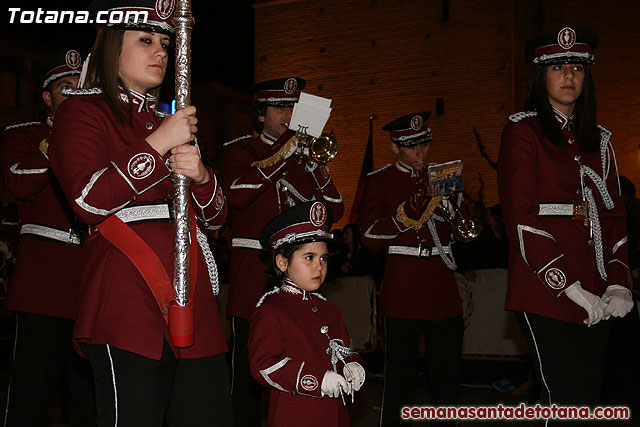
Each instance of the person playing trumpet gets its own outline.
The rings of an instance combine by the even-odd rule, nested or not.
[[[456,267],[451,250],[451,233],[447,215],[438,208],[441,197],[430,197],[426,169],[426,159],[433,136],[427,122],[431,112],[422,112],[403,116],[385,125],[382,129],[390,131],[391,140],[390,147],[398,161],[369,174],[363,198],[360,227],[363,231],[363,242],[371,251],[386,250],[386,264],[380,302],[380,312],[384,319],[385,355],[384,386],[380,426],[401,425],[401,407],[412,404],[417,374],[420,336],[424,334],[428,352],[427,363],[432,405],[456,405],[458,397],[459,364],[462,346],[463,323],[461,302],[453,272]]]
[[[258,238],[263,227],[281,212],[295,205],[312,200],[321,201],[329,207],[335,220],[340,219],[344,210],[342,196],[332,181],[327,166],[306,162],[298,164],[292,156],[297,147],[294,131],[288,129],[293,107],[307,82],[299,77],[286,77],[257,83],[252,89],[255,96],[253,124],[258,136],[247,135],[224,144],[223,159],[224,190],[231,208],[232,236],[230,286],[227,305],[227,315],[231,317],[233,338],[232,392],[236,426],[259,426],[259,408],[260,386],[250,378],[247,344],[249,329],[249,318],[258,301],[266,290],[266,263],[260,259],[261,246]]]

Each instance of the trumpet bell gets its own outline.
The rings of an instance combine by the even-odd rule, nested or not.
[[[472,219],[464,218],[457,223],[455,228],[454,237],[457,241],[464,243],[469,242],[477,238],[482,232],[483,227],[481,222]]]
[[[324,132],[320,137],[312,139],[309,149],[309,155],[314,162],[322,164],[325,164],[332,160],[337,156],[338,150],[338,142],[333,133],[328,134]]]

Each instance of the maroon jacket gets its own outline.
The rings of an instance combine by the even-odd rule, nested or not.
[[[532,313],[579,324],[587,317],[583,309],[563,295],[564,289],[577,281],[586,290],[600,297],[605,291],[607,286],[615,284],[630,287],[627,253],[627,236],[624,205],[618,191],[617,168],[609,140],[611,133],[601,127],[601,150],[590,154],[579,154],[577,142],[565,148],[555,146],[546,138],[534,112],[513,114],[503,130],[498,173],[499,192],[506,230],[510,241],[509,264],[509,283],[506,301],[506,309]],[[607,281],[602,278],[597,267],[595,250],[597,245],[589,245],[590,231],[582,220],[575,220],[570,216],[540,216],[540,204],[560,203],[569,204],[574,200],[581,200],[582,187],[580,165],[590,168],[604,184],[612,202],[611,210],[606,207],[593,179],[585,174],[583,181],[586,188],[591,189],[595,201],[602,237],[603,263],[606,269]],[[574,139],[569,124],[562,130],[566,139]]]
[[[385,270],[381,295],[380,312],[383,317],[438,320],[462,314],[461,302],[453,272],[438,254],[428,259],[405,255],[387,255],[385,259]],[[373,251],[386,250],[389,245],[417,247],[435,247],[434,237],[426,224],[418,232],[403,225],[396,217],[396,211],[399,205],[408,198],[412,190],[411,169],[399,162],[395,163],[370,174],[367,180],[362,205],[360,226],[362,230],[364,244]],[[450,227],[437,208],[432,218],[439,240],[444,247],[448,246],[452,240]]]
[[[80,96],[66,100],[58,110],[50,151],[53,168],[77,216],[91,227],[126,206],[172,200],[173,190],[165,160],[145,140],[160,124],[153,99],[134,94],[132,125],[118,123],[101,95]],[[170,335],[153,294],[137,269],[127,257],[98,233],[94,233],[83,246],[84,266],[82,286],[78,298],[78,312],[74,334],[76,340],[97,344],[106,344],[150,358],[160,359],[164,338]],[[204,257],[198,247],[198,268],[195,295],[195,343],[192,347],[174,350],[179,358],[192,358],[214,355],[227,351],[226,345]],[[226,215],[225,199],[212,171],[210,183],[191,186],[193,207],[199,223],[213,229],[222,224]],[[174,269],[174,227],[172,223],[155,221],[129,224],[134,231],[155,251],[171,279]],[[122,103],[124,111],[129,111],[124,99]]]
[[[321,386],[326,370],[332,370],[331,358],[326,351],[329,346],[329,338],[320,332],[323,326],[328,326],[328,334],[331,339],[341,339],[347,347],[350,342],[339,308],[316,293],[310,293],[286,284],[276,293],[265,297],[263,303],[253,311],[250,321],[250,334],[248,342],[251,374],[261,384],[270,389],[269,425],[274,426],[308,427],[350,426],[347,408],[343,404],[341,398],[322,397]],[[361,362],[360,356],[355,352],[346,362]],[[344,365],[339,361],[336,368],[342,376]],[[350,402],[351,398],[345,395],[345,401]]]
[[[298,165],[291,157],[265,169],[250,166],[252,162],[264,158],[274,142],[263,134],[254,138],[248,136],[226,143],[223,156],[223,177],[225,193],[231,208],[232,238],[253,239],[256,243],[262,228],[272,219],[288,207],[310,200],[320,200],[331,208],[334,222],[340,219],[344,210],[342,197],[330,177],[326,167],[318,166],[311,172],[306,169],[304,165]],[[230,283],[227,308],[227,315],[248,319],[257,302],[266,290],[266,264],[260,260],[260,250],[239,247],[232,241]]]
[[[50,137],[51,127],[46,123],[35,122],[8,128],[3,132],[0,150],[2,172],[6,185],[17,201],[20,225],[27,224],[37,224],[68,231],[72,226],[73,214],[49,166],[49,158],[39,148],[41,142]],[[10,282],[6,304],[7,309],[65,318],[73,318],[75,314],[75,287],[79,281],[81,268],[80,249],[68,246],[62,242],[47,240],[25,234],[20,237],[16,263]]]

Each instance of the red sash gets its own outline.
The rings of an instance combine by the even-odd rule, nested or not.
[[[177,316],[182,318],[187,311],[187,322],[191,322],[191,326],[180,325],[179,330],[189,329],[193,330],[193,308],[198,268],[196,222],[194,211],[190,208],[190,232],[191,240],[189,257],[190,261],[189,275],[190,279],[190,299],[187,307],[180,307],[174,302],[175,298],[172,283],[167,272],[158,256],[140,236],[128,225],[114,214],[96,226],[103,237],[121,251],[133,263],[144,279],[154,296],[165,320],[173,331],[170,322],[170,312],[182,312]],[[189,339],[173,339],[175,345],[180,347],[189,346]],[[186,334],[183,332],[177,332],[181,336]],[[190,335],[187,330],[186,335]]]

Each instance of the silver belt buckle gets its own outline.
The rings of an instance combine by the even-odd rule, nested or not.
[[[581,201],[573,200],[573,214],[572,219],[577,220],[583,221],[584,225],[588,227],[589,221],[589,212],[588,207],[589,205],[587,201]]]
[[[83,235],[80,233],[70,228],[69,232],[69,236],[68,240],[66,244],[71,247],[79,248],[82,246],[83,240]]]
[[[419,260],[421,258],[429,259],[431,256],[431,249],[430,247],[422,248],[422,247],[421,243],[418,247],[418,256]]]

